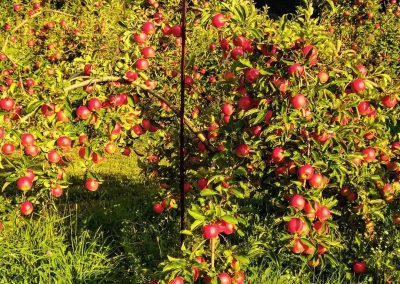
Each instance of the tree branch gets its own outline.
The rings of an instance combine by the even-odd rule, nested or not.
[[[102,78],[95,78],[83,81],[72,85],[68,87],[64,88],[64,92],[67,92],[93,84],[98,83],[102,83],[116,81],[121,81],[125,80],[121,77],[115,76],[106,76]],[[149,88],[145,85],[137,82],[133,82],[130,84],[144,90],[149,94],[154,97],[166,104],[176,115],[179,115],[179,109],[174,106],[173,103],[155,91]],[[189,129],[192,132],[197,136],[202,143],[204,143],[209,151],[214,152],[214,150],[203,133],[197,129],[191,120],[186,116],[184,116],[184,120],[185,124]]]

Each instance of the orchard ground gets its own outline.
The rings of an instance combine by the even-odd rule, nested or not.
[[[0,236],[0,276],[1,281],[13,279],[20,283],[27,281],[32,283],[50,279],[66,281],[70,283],[148,283],[152,274],[159,269],[158,264],[169,255],[179,253],[178,217],[174,219],[165,215],[156,216],[152,210],[152,203],[157,194],[158,186],[142,175],[137,164],[136,156],[117,155],[110,158],[95,169],[105,178],[101,190],[94,193],[89,192],[80,184],[84,173],[79,167],[70,167],[69,172],[73,177],[74,184],[68,192],[65,198],[57,202],[56,207],[52,206],[30,218],[20,220],[16,228],[6,228]],[[257,264],[250,267],[249,283],[349,283],[345,279],[345,272],[331,270],[326,274],[306,266],[296,271],[282,265],[283,259],[264,258]]]

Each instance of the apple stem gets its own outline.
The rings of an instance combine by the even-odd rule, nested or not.
[[[214,238],[210,240],[211,244],[211,266],[213,272],[215,269],[215,244],[216,238]]]

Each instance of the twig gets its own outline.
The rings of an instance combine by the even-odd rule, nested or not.
[[[116,81],[121,81],[125,80],[121,77],[115,76],[106,76],[102,78],[95,78],[83,81],[64,88],[64,92],[67,92],[93,84],[98,83],[102,83]],[[152,96],[158,99],[164,103],[178,116],[181,111],[173,105],[173,103],[145,85],[137,82],[132,82],[132,86],[133,85],[142,89]],[[204,143],[209,151],[216,152],[210,144],[209,144],[207,139],[203,133],[196,128],[191,120],[186,116],[184,116],[184,120],[185,124],[189,129],[192,132],[198,137],[200,141]]]

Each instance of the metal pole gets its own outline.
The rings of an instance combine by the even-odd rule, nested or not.
[[[186,62],[185,58],[186,54],[186,21],[187,5],[186,0],[182,0],[182,17],[181,21],[182,29],[182,37],[181,60],[181,85],[180,108],[180,141],[179,145],[180,159],[180,166],[179,164],[180,172],[180,222],[181,222],[180,226],[181,230],[185,230],[185,194],[184,189],[185,177],[184,154],[184,141],[185,143],[184,134],[184,125],[185,103],[185,68]],[[183,243],[185,235],[181,234],[181,244]]]

